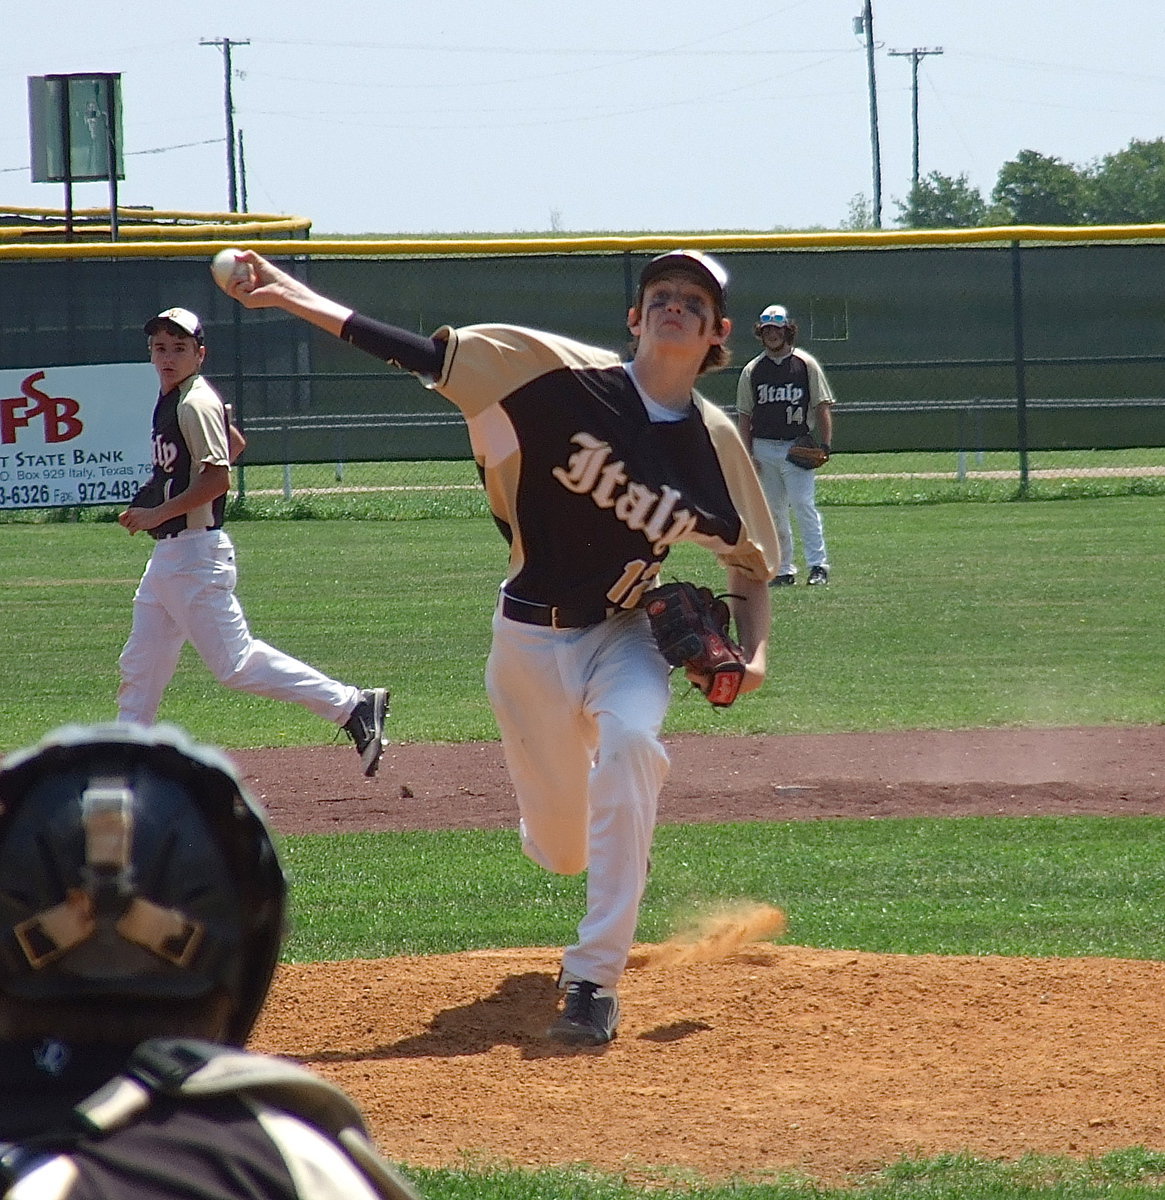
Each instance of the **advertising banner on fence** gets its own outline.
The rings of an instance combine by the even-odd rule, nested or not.
[[[150,418],[157,391],[156,373],[149,363],[113,364],[0,370],[0,509],[125,504],[151,474]]]

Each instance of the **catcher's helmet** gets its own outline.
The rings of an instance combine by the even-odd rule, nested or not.
[[[286,880],[262,813],[246,794],[229,760],[217,751],[195,744],[175,727],[112,724],[64,727],[0,763],[0,991],[25,1002],[126,997],[165,1000],[194,999],[221,987],[230,998],[227,1039],[243,1045],[265,1000],[285,933]]]

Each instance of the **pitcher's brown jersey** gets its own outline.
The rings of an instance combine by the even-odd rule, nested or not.
[[[654,580],[671,546],[684,539],[706,547],[723,563],[758,579],[770,579],[776,564],[777,538],[753,466],[731,420],[715,405],[693,392],[693,409],[679,422],[651,422],[635,385],[617,355],[547,333],[510,326],[473,326],[438,331],[448,341],[442,371],[433,386],[463,412],[492,511],[511,546],[506,591],[522,599],[551,605],[633,607]]]

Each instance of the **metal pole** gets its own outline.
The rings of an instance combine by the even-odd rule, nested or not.
[[[110,223],[111,241],[118,241],[118,210],[117,133],[115,103],[116,99],[114,80],[120,78],[120,75],[107,77],[106,82],[106,109],[105,118],[107,138],[107,153],[109,158],[108,173],[110,204]]]
[[[63,167],[65,194],[65,240],[70,243],[73,239],[74,220],[71,124],[69,107],[71,99],[71,83],[68,77],[57,77],[60,81],[60,119],[63,154]]]
[[[1017,414],[1017,444],[1020,466],[1020,496],[1026,495],[1028,484],[1028,443],[1026,377],[1023,308],[1023,282],[1021,249],[1019,241],[1012,241],[1011,248],[1013,307],[1013,332],[1014,362]]]
[[[912,62],[912,185],[917,188],[919,181],[919,134],[918,111],[918,68],[920,55],[916,52],[912,52],[911,56]]]
[[[244,143],[244,134],[241,128],[237,134],[238,149],[239,190],[241,211],[245,213],[249,211]]]
[[[236,166],[236,146],[234,128],[234,114],[232,88],[231,43],[229,39],[223,40],[226,132],[227,143],[229,211],[238,212]]]

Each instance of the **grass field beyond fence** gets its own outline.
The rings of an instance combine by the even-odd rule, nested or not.
[[[818,473],[817,500],[822,507],[862,504],[891,505],[973,501],[1004,502],[1023,497],[1034,500],[1096,498],[1129,495],[1165,495],[1165,448],[1141,448],[1118,450],[1035,451],[1027,456],[1027,480],[1021,478],[1021,459],[1015,451],[968,452],[838,453]],[[422,514],[428,504],[435,515],[486,514],[485,502],[473,464],[468,461],[368,462],[246,467],[240,476],[250,515],[382,516]]]
[[[727,710],[714,710],[678,681],[667,729],[735,733],[1161,722],[1165,717],[1165,641],[1159,630],[1165,587],[1165,509],[1156,496],[1053,503],[833,507],[825,515],[833,574],[829,588],[775,590],[769,678],[762,690]],[[256,635],[344,680],[393,689],[392,735],[402,741],[495,739],[482,681],[491,612],[505,565],[505,547],[488,517],[383,521],[256,521],[234,525],[240,571],[239,594]],[[12,749],[60,722],[114,717],[118,654],[128,632],[133,591],[153,543],[109,523],[0,525],[0,556],[7,581],[0,595],[0,655],[5,683],[0,702],[0,750]],[[219,686],[188,647],[160,714],[225,747],[323,743],[333,737],[331,726],[296,706],[234,693]],[[707,553],[682,545],[670,557],[663,574],[723,586],[723,574]]]
[[[1165,448],[1139,448],[1119,450],[1036,451],[1028,456],[1028,478],[1021,479],[1021,460],[1015,451],[970,452],[838,453],[818,473],[817,499],[820,506],[919,506],[943,503],[1035,501],[1165,495]],[[427,460],[423,461],[374,461],[245,466],[237,470],[229,511],[229,520],[308,519],[415,520],[489,515],[474,463],[467,460]],[[113,506],[0,511],[0,523],[113,522],[118,512]]]

